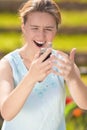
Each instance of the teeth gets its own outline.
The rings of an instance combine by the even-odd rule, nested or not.
[[[35,41],[39,44],[44,44],[44,42],[39,42]]]

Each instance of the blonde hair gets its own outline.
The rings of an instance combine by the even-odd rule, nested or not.
[[[22,7],[19,11],[20,16],[23,23],[25,24],[27,20],[27,16],[29,13],[38,11],[41,12],[46,12],[50,14],[55,18],[57,27],[58,29],[58,26],[61,22],[61,16],[60,12],[59,7],[53,0],[28,0]]]

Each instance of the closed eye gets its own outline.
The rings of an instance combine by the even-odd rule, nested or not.
[[[33,27],[30,29],[34,30],[38,30],[38,28],[37,27]]]
[[[51,31],[53,30],[51,28],[47,28],[44,30]]]
[[[52,31],[53,31],[54,27],[51,27],[49,26],[47,27],[43,30]]]
[[[35,25],[30,25],[31,29],[34,30],[38,30],[39,27]]]

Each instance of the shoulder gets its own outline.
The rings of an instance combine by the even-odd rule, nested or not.
[[[7,68],[9,68],[9,62],[3,57],[0,61],[0,70]]]
[[[0,75],[4,75],[5,74],[6,75],[12,72],[9,62],[4,58],[3,57],[0,61]]]
[[[19,49],[17,49],[13,51],[4,56],[5,59],[10,59],[10,58],[15,56],[17,54],[18,50]]]
[[[17,49],[13,51],[4,56],[4,59],[8,61],[11,67],[15,65],[16,63],[18,66],[20,59],[19,61],[20,57],[19,54],[18,49]]]
[[[5,74],[3,73],[8,74],[12,72],[11,66],[9,60],[10,62],[11,56],[15,51],[13,51],[9,53],[3,57],[0,61],[0,76],[2,73]]]
[[[9,63],[6,59],[2,58],[0,61],[0,88],[2,85],[4,89],[4,85],[10,84],[9,85],[11,84],[11,87],[9,88],[13,88],[13,80],[12,71],[11,67]]]

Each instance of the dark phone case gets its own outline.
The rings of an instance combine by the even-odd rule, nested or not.
[[[47,60],[49,58],[50,58],[51,53],[49,53],[47,57],[43,60],[43,62]],[[40,53],[41,56],[42,54],[47,50],[43,48]]]

